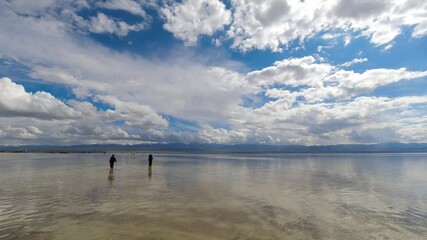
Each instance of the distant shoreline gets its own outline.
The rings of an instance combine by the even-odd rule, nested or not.
[[[368,144],[352,144],[330,145],[314,145],[310,146],[300,145],[276,145],[254,144],[236,144],[232,145],[222,144],[210,144],[196,143],[192,144],[176,143],[157,143],[155,144],[144,144],[130,145],[108,144],[80,145],[64,146],[40,145],[10,146],[0,146],[0,152],[33,152],[62,154],[71,153],[109,153],[113,152],[136,153],[178,153],[217,154],[291,154],[330,153],[420,153],[427,152],[427,143],[390,143]]]
[[[73,151],[56,151],[34,150],[26,151],[24,150],[20,151],[16,151],[0,150],[0,153],[35,153],[58,154],[109,154],[113,153],[132,154],[130,153],[139,154],[147,154],[151,153],[156,154],[215,154],[248,154],[252,155],[269,154],[287,154],[291,155],[304,154],[382,154],[391,153],[398,154],[423,153],[427,154],[427,151],[344,151],[312,152],[297,152],[275,151],[169,151],[165,150],[161,151],[134,151],[122,150],[114,151],[116,150],[102,151],[81,151],[77,150]]]

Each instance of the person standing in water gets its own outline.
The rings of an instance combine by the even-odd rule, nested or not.
[[[151,153],[150,153],[148,157],[149,165],[150,168],[152,165],[153,157]]]
[[[111,156],[109,161],[110,165],[110,169],[114,169],[114,163],[118,161],[116,159],[113,153],[112,156]]]

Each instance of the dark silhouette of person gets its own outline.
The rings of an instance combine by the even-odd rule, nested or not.
[[[151,167],[152,166],[153,158],[152,154],[149,154],[148,159],[149,163],[149,167]]]
[[[111,156],[109,161],[110,165],[110,169],[114,169],[114,163],[118,161],[116,159],[113,153],[112,156]]]

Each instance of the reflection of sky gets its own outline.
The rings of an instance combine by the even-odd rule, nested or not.
[[[84,225],[89,230],[81,232],[91,235],[99,231],[113,226],[110,231],[123,237],[129,233],[128,239],[153,238],[149,231],[137,231],[131,227],[150,222],[158,235],[167,238],[180,232],[188,239],[200,239],[204,237],[220,238],[222,234],[244,238],[251,236],[259,237],[304,236],[316,239],[343,239],[343,232],[350,231],[352,237],[347,239],[366,239],[383,235],[395,239],[421,239],[427,232],[427,163],[425,154],[383,154],[265,155],[178,155],[154,154],[154,165],[150,176],[147,165],[147,153],[133,156],[128,153],[118,153],[116,166],[111,179],[108,168],[109,154],[1,154],[0,163],[0,219],[7,220],[0,228],[3,234],[46,231],[44,235],[34,235],[34,240],[64,235],[64,239],[73,239],[73,229]],[[196,235],[184,235],[192,233],[184,230],[191,227]],[[127,233],[119,233],[117,229],[127,229]],[[234,229],[248,229],[237,234]],[[19,230],[21,225],[29,228]]]
[[[285,186],[296,191],[318,192],[323,189],[327,189],[335,191],[346,190],[365,192],[374,191],[380,192],[384,190],[384,194],[396,192],[404,192],[415,197],[420,192],[416,189],[427,177],[420,169],[426,168],[422,155],[414,155],[358,154],[360,155],[333,155],[318,156],[302,155],[272,156],[251,158],[247,157],[225,156],[220,157],[207,155],[203,156],[198,155],[176,156],[168,156],[167,165],[171,167],[166,170],[166,182],[177,185],[177,181],[190,185],[205,182],[222,186],[232,186],[236,181],[239,189],[247,185],[265,185],[275,189]]]
[[[243,205],[251,203],[265,207],[277,207],[281,211],[286,210],[293,211],[297,215],[307,211],[309,215],[315,213],[320,214],[325,222],[331,223],[337,216],[333,214],[329,219],[328,214],[337,213],[347,215],[358,215],[362,213],[380,222],[394,221],[411,226],[421,225],[426,222],[427,217],[426,164],[423,160],[426,155],[366,154],[352,155],[338,154],[336,155],[296,155],[256,157],[216,156],[196,156],[190,155],[173,160],[169,163],[173,168],[168,169],[166,178],[167,186],[181,192],[190,192],[198,194],[210,195],[210,199],[223,203],[228,201],[241,200]],[[193,195],[186,200],[190,201],[192,197],[197,199],[201,197]],[[355,228],[353,221],[348,228]],[[416,218],[412,212],[423,218]],[[359,219],[359,224],[363,224],[363,219]],[[357,226],[362,231],[364,226]],[[413,175],[413,170],[419,174]],[[423,226],[422,231],[426,230]]]

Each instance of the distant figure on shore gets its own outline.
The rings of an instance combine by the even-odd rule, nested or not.
[[[153,158],[152,154],[150,153],[148,157],[149,165],[150,168],[152,166]]]
[[[111,156],[109,161],[110,165],[110,169],[114,169],[114,163],[118,161],[116,159],[113,153],[112,156]]]

